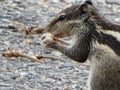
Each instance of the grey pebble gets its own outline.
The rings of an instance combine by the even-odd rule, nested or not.
[[[12,79],[16,80],[16,79],[20,77],[20,74],[18,73],[16,73],[12,75],[11,78]]]
[[[6,84],[2,83],[1,85],[0,83],[0,87],[10,87],[14,85],[10,84]]]
[[[7,74],[4,75],[1,77],[3,81],[9,81],[11,79],[11,75],[5,75]]]
[[[65,69],[65,68],[70,70],[75,68],[74,67],[74,65],[73,67],[71,63],[71,65],[69,64],[63,64],[58,67],[61,69]]]
[[[21,0],[13,0],[14,3],[21,3],[23,1]]]
[[[36,69],[41,70],[48,70],[52,68],[52,66],[42,65],[38,65],[40,66],[35,67]]]
[[[108,0],[105,2],[112,4],[120,4],[120,0]]]

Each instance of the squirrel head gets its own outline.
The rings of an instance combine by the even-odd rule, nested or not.
[[[94,7],[91,1],[92,0],[86,0],[83,4],[79,5],[74,5],[63,10],[57,15],[55,17],[45,29],[45,32],[49,32],[53,34],[55,36],[59,38],[65,37],[67,36],[71,36],[71,34],[72,30],[76,28],[81,28],[79,27],[83,25],[82,24],[85,20],[91,16],[91,12],[95,11],[94,10]]]

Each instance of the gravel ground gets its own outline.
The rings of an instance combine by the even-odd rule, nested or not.
[[[0,90],[84,90],[82,89],[87,90],[87,86],[86,83],[88,78],[89,70],[89,62],[84,63],[86,64],[81,64],[73,61],[56,51],[50,50],[52,49],[42,47],[40,41],[40,35],[36,35],[30,36],[24,34],[24,32],[19,29],[10,29],[9,26],[10,23],[15,22],[21,23],[28,26],[35,26],[39,24],[45,27],[51,20],[54,16],[57,13],[62,9],[71,5],[72,4],[80,2],[80,0],[0,0],[0,56],[4,52],[6,52],[8,47],[10,47],[15,50],[21,51],[30,55],[37,55],[41,53],[51,55],[57,56],[59,58],[63,60],[59,60],[53,61],[49,59],[44,59],[45,64],[38,63],[25,58],[15,58],[7,59],[1,56],[0,58]],[[120,0],[93,0],[95,5],[106,18],[115,23],[116,23],[120,24]],[[28,40],[32,40],[35,44],[31,45],[29,45],[25,42]]]

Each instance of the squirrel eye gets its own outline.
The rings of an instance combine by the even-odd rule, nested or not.
[[[66,15],[62,15],[60,16],[59,17],[59,21],[61,21],[65,19],[66,17]]]

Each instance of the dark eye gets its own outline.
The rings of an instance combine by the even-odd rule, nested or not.
[[[66,15],[62,15],[60,16],[59,17],[59,21],[61,21],[65,19],[66,17]]]

